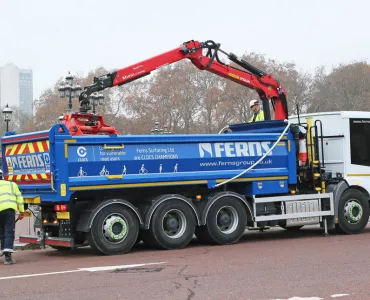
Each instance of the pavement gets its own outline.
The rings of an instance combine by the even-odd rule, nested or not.
[[[238,244],[223,246],[204,245],[195,240],[187,248],[173,251],[163,251],[150,249],[141,243],[128,254],[113,256],[98,256],[88,247],[70,251],[59,251],[51,249],[26,251],[17,251],[13,256],[18,260],[16,265],[0,265],[0,300],[33,299],[65,299],[83,300],[92,299],[145,299],[178,300],[270,299],[309,300],[332,299],[370,299],[370,262],[369,258],[370,240],[370,226],[360,235],[342,235],[334,234],[327,237],[322,236],[323,230],[317,227],[302,228],[298,233],[274,228],[265,232],[247,232]]]

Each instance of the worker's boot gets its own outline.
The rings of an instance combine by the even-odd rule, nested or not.
[[[17,262],[12,258],[12,253],[10,252],[4,252],[5,257],[4,262],[5,265],[14,264]]]

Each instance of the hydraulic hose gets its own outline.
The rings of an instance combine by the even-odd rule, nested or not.
[[[266,157],[277,145],[288,130],[290,126],[290,124],[289,120],[285,120],[285,121],[287,124],[286,128],[284,130],[275,143],[260,159],[247,169],[243,171],[237,175],[229,179],[215,185],[215,187],[218,187],[234,180],[235,179],[236,179],[243,175],[258,165],[262,160],[266,158]]]
[[[225,132],[225,130],[230,130],[229,126],[226,126],[222,128],[218,133],[219,134],[221,134]]]

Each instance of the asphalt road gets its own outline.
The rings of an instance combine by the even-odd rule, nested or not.
[[[18,264],[12,266],[0,265],[0,299],[44,300],[59,299],[68,300],[103,299],[138,299],[204,300],[233,299],[305,299],[309,300],[330,299],[370,299],[370,227],[366,228],[365,232],[359,235],[333,235],[323,237],[321,228],[302,228],[299,234],[275,229],[264,232],[248,232],[238,244],[226,246],[210,246],[201,244],[195,241],[185,249],[173,251],[151,250],[140,244],[129,254],[108,257],[95,255],[90,248],[84,248],[71,252],[62,252],[50,249],[29,251],[20,251],[14,254]],[[158,264],[139,265],[149,263]]]

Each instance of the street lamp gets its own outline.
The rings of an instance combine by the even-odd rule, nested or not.
[[[65,82],[58,88],[59,94],[60,92],[60,98],[69,98],[69,105],[68,112],[72,112],[72,99],[75,98],[79,98],[80,95],[82,90],[81,86],[77,84],[74,85],[74,79],[75,79],[68,71],[68,75],[65,78]]]
[[[154,127],[155,128],[151,130],[151,134],[158,134],[159,128],[158,130],[159,124],[158,120],[157,122],[156,120]]]
[[[8,133],[9,129],[9,123],[11,119],[12,111],[12,110],[8,105],[7,103],[3,110],[2,113],[3,111],[4,116],[4,120],[6,123],[6,130]]]
[[[105,99],[104,95],[100,93],[99,96],[99,105],[101,106],[105,104]]]
[[[95,92],[90,96],[93,107],[93,114],[96,114],[96,106],[101,105],[103,105],[105,103],[104,99],[104,95],[100,93]]]
[[[160,122],[156,121],[154,127],[155,128],[151,130],[151,134],[170,134],[173,132],[169,131],[168,130],[168,125],[165,125],[164,128],[159,128],[159,123]]]

